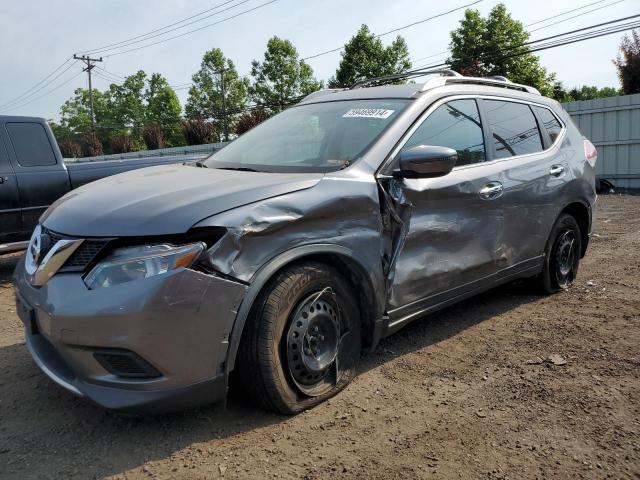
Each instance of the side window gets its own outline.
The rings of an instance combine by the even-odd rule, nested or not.
[[[45,129],[40,123],[32,123],[6,123],[6,128],[18,162],[23,167],[54,165],[56,164],[56,158]]]
[[[562,125],[553,113],[549,109],[540,107],[534,106],[535,111],[542,122],[542,126],[545,128],[548,133],[552,143],[554,143],[562,130]]]
[[[486,159],[482,127],[476,101],[472,99],[464,99],[451,101],[440,106],[430,114],[409,139],[402,149],[405,150],[420,145],[442,146],[454,149],[458,152],[458,165],[464,165],[482,162]]]
[[[536,120],[529,106],[525,104],[505,101],[491,100],[484,100],[485,109],[496,152],[496,158],[504,158],[538,152],[543,150],[543,144]]]

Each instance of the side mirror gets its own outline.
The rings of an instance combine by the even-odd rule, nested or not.
[[[459,158],[456,150],[447,147],[437,146],[419,145],[401,152],[399,156],[399,163],[400,175],[404,177],[421,178],[429,178],[443,176],[451,172]]]

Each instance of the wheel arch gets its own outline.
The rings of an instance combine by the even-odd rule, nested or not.
[[[260,268],[253,278],[237,313],[230,338],[226,364],[226,370],[229,374],[234,368],[237,354],[246,321],[258,296],[270,280],[276,276],[279,272],[293,264],[308,261],[320,262],[334,267],[344,274],[346,279],[353,287],[357,294],[361,320],[363,339],[363,350],[369,350],[373,349],[381,337],[382,329],[382,313],[384,306],[379,299],[386,299],[386,292],[382,295],[377,295],[375,284],[381,284],[376,281],[374,269],[367,268],[352,250],[346,247],[332,244],[316,244],[297,247],[279,255]]]
[[[591,225],[591,214],[589,206],[585,202],[579,201],[575,201],[570,203],[564,207],[558,216],[562,214],[570,214],[576,221],[580,229],[581,237],[581,259],[585,255],[589,240],[589,236]]]

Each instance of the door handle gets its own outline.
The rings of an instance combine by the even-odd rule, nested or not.
[[[8,177],[1,177],[0,175],[0,184],[3,184],[8,181]]]
[[[561,165],[552,165],[549,171],[550,176],[558,177],[562,175],[565,171],[565,168]]]
[[[488,199],[493,199],[497,198],[501,196],[503,192],[503,185],[499,182],[490,182],[482,187],[479,192],[479,196],[483,199],[490,200]]]

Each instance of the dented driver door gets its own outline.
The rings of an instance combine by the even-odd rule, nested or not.
[[[500,186],[500,165],[486,162],[483,127],[475,99],[453,100],[431,108],[426,118],[413,132],[399,151],[419,145],[438,145],[452,148],[458,151],[458,164],[451,173],[437,178],[404,178],[400,172],[379,177],[379,183],[385,203],[382,213],[390,235],[395,237],[387,268],[389,285],[387,303],[391,329],[432,308],[444,304],[489,282],[497,269],[498,258],[503,248],[504,218],[504,206]]]

